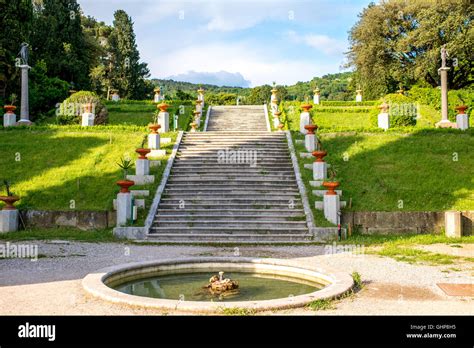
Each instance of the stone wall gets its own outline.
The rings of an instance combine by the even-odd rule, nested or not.
[[[352,224],[353,229],[363,234],[373,234],[410,233],[442,233],[444,229],[444,212],[343,212],[341,220],[342,224]],[[472,235],[473,229],[474,211],[462,212],[463,235]]]
[[[57,227],[72,227],[81,230],[90,230],[110,228],[115,226],[116,220],[115,212],[111,211],[49,211],[29,210],[27,211],[21,211],[21,216],[26,227],[56,228]],[[20,228],[23,228],[21,221],[20,223]]]

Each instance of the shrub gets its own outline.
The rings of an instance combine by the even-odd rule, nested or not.
[[[94,123],[98,125],[103,125],[107,123],[108,119],[108,113],[107,109],[98,96],[94,92],[86,91],[80,91],[73,94],[59,105],[59,109],[57,111],[57,122],[60,124],[80,124],[81,120],[81,116],[84,111],[85,104],[92,103],[93,107],[93,112],[95,115],[95,119]]]
[[[235,105],[237,100],[237,95],[234,93],[207,93],[205,96],[205,100],[208,104],[213,105]]]

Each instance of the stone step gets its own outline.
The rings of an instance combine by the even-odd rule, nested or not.
[[[200,221],[204,220],[209,223],[214,222],[218,222],[228,224],[236,222],[244,222],[250,219],[254,222],[264,221],[268,222],[269,220],[273,223],[277,222],[282,223],[290,221],[300,221],[305,222],[304,215],[301,220],[300,216],[282,216],[267,214],[269,215],[247,215],[237,216],[227,215],[223,216],[211,215],[181,215],[157,214],[154,221],[156,223],[167,223],[169,222],[176,223],[180,222],[185,223],[193,223],[196,221]]]
[[[264,187],[260,188],[254,186],[248,187],[249,186],[243,187],[233,186],[229,187],[221,186],[223,187],[213,186],[207,185],[203,187],[203,185],[187,186],[169,186],[167,185],[164,191],[165,192],[170,195],[181,194],[208,195],[217,194],[223,195],[232,194],[250,194],[248,195],[257,194],[263,194],[267,195],[271,194],[284,195],[295,195],[299,194],[297,186],[293,186],[293,190],[291,187],[282,188],[273,186]]]
[[[269,211],[302,211],[302,204],[296,199],[291,209],[288,201],[274,203],[276,202],[262,202],[240,203],[225,201],[218,203],[214,203],[217,201],[205,201],[193,203],[189,203],[189,201],[185,201],[183,206],[179,200],[166,199],[161,201],[159,205],[159,211],[164,210],[173,210],[173,211],[186,209],[187,210],[200,210],[221,212],[226,211],[233,211],[237,210],[244,211],[251,211],[256,210],[264,212]]]
[[[171,190],[165,189],[165,193],[170,197],[168,198],[179,199],[196,200],[210,198],[228,199],[229,200],[237,198],[242,198],[246,199],[253,198],[262,198],[264,195],[264,199],[277,198],[295,199],[299,198],[299,192],[279,192],[279,190],[275,190],[271,192],[267,192],[263,191],[259,192],[255,191],[223,191],[217,192],[214,190],[193,192],[185,191],[181,192],[176,190]]]
[[[268,188],[281,190],[289,188],[293,190],[299,189],[296,183],[289,184],[281,181],[270,182],[250,183],[229,181],[217,182],[208,181],[204,182],[172,182],[168,181],[167,188],[180,189],[184,190],[187,189],[194,190],[209,189],[209,190],[222,188],[235,190],[240,189],[250,190],[252,189],[263,190]]]
[[[206,209],[190,208],[185,206],[183,209],[178,208],[174,209],[161,209],[157,215],[157,217],[163,216],[182,217],[180,216],[207,217],[236,217],[234,216],[243,217],[255,216],[262,217],[269,217],[273,216],[282,217],[304,217],[304,212],[300,209],[250,209],[211,209]]]
[[[185,158],[179,157],[175,158],[175,164],[185,164],[189,165],[200,164],[217,164],[222,165],[226,164],[230,165],[241,164],[246,164],[253,163],[252,161],[257,162],[255,163],[272,165],[277,164],[290,164],[292,160],[288,157],[282,158],[269,158],[265,156],[254,156],[252,155],[248,156],[242,155],[239,159],[236,155],[233,160],[230,156],[226,161],[226,159],[214,158]]]
[[[283,206],[290,207],[290,200],[295,206],[299,206],[301,203],[299,198],[290,199],[287,197],[264,197],[260,196],[256,198],[242,197],[231,197],[224,199],[221,197],[206,197],[202,198],[194,197],[184,200],[185,206],[198,206],[227,205],[232,207],[237,206],[241,206],[250,208],[271,207]],[[183,198],[173,198],[163,197],[160,201],[160,206],[167,205],[179,206],[183,202]]]
[[[299,243],[303,244],[312,242],[313,237],[312,234],[306,233],[280,234],[270,234],[260,235],[240,233],[241,234],[224,234],[220,235],[210,234],[188,234],[184,235],[179,233],[160,233],[158,234],[148,234],[146,238],[150,241],[160,243],[180,244],[197,243],[206,243],[213,244],[236,243],[236,245],[247,244],[247,243],[258,244]]]
[[[284,176],[280,175],[251,176],[245,175],[246,176],[226,175],[220,175],[220,176],[211,174],[209,175],[183,175],[171,174],[168,179],[168,183],[185,183],[189,182],[204,183],[210,182],[223,183],[229,183],[229,182],[234,184],[239,183],[245,184],[246,183],[274,183],[285,182],[295,180],[295,176],[287,175]]]
[[[224,224],[221,226],[198,226],[194,227],[173,225],[174,226],[152,226],[150,229],[150,233],[177,233],[177,232],[185,234],[201,233],[210,234],[232,234],[236,233],[257,234],[276,234],[283,233],[281,234],[296,233],[305,233],[307,230],[306,224],[302,227],[281,227],[280,223],[276,224],[273,222],[267,225],[263,224],[257,226],[238,224],[234,226],[232,225]],[[274,226],[278,225],[278,227]]]

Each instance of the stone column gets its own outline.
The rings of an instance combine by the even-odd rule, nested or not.
[[[320,151],[313,151],[312,154],[316,159],[313,163],[313,180],[319,181],[320,180],[325,180],[327,177],[327,164],[324,160],[323,158],[327,155],[327,152],[322,150],[318,150]]]
[[[156,87],[154,90],[155,94],[154,95],[154,101],[155,103],[159,103],[162,100],[161,95],[161,91],[160,87]]]
[[[335,194],[336,195],[332,194],[325,193],[323,197],[324,215],[326,219],[334,224],[339,224],[340,204],[340,199],[339,195]]]
[[[307,129],[307,133],[305,136],[305,147],[308,152],[312,152],[316,150],[316,139],[315,130],[318,128],[317,125],[310,125],[312,124],[305,126],[306,131]]]
[[[84,105],[84,111],[86,112],[82,113],[82,126],[93,126],[94,124],[95,115],[96,114],[92,113],[92,104],[89,103]]]
[[[465,111],[467,108],[467,106],[463,105],[458,107],[455,109],[459,112],[458,113],[456,117],[456,124],[457,128],[461,130],[465,130],[469,128],[469,117],[466,113]]]
[[[448,82],[447,72],[451,69],[448,67],[443,67],[438,70],[438,71],[441,76],[441,114],[442,118],[440,122],[439,121],[437,125],[441,127],[446,126],[451,126],[451,123],[448,118],[448,91],[447,80]]]
[[[309,110],[312,108],[312,105],[308,103],[305,103],[301,105],[303,111],[300,115],[300,133],[305,135],[307,133],[307,129],[306,131],[305,126],[310,124],[311,122],[311,118]]]
[[[202,113],[202,101],[198,99],[198,100],[195,101],[196,105],[196,111],[200,111],[198,112]]]
[[[123,193],[121,192],[117,194],[116,206],[117,208],[116,214],[117,219],[116,222],[118,227],[126,225],[128,221],[132,219],[132,194],[129,192]]]
[[[389,106],[385,101],[383,104],[379,106],[379,108],[381,111],[378,115],[378,127],[383,129],[386,130],[390,127],[390,119],[388,111],[389,110]]]
[[[14,232],[18,230],[18,223],[19,213],[17,209],[4,209],[0,211],[0,233]]]
[[[169,114],[167,111],[167,107],[168,109],[169,105],[165,103],[162,103],[157,105],[157,107],[160,111],[158,115],[158,123],[160,126],[159,133],[168,132],[169,130]]]
[[[160,127],[160,125],[153,125],[149,127],[151,129],[151,133],[148,136],[148,148],[152,150],[155,150],[160,149],[160,134],[157,132]]]
[[[200,127],[201,116],[201,112],[197,110],[193,113],[194,115],[194,123],[196,123],[196,126],[199,127]]]
[[[201,100],[202,104],[203,109],[205,105],[204,96],[204,89],[200,88],[197,90],[198,94],[198,100]]]
[[[147,159],[140,159],[140,158],[136,160],[136,175],[138,176],[142,176],[149,175],[150,167],[150,161]]]
[[[31,125],[32,123],[29,116],[29,90],[28,71],[31,67],[25,64],[18,67],[21,69],[21,101],[20,116],[20,120],[16,123],[19,125]]]
[[[279,118],[281,114],[281,112],[280,111],[276,111],[273,115],[274,116],[273,121],[273,125],[276,130],[280,124],[280,120]]]
[[[362,91],[363,90],[360,89],[356,90],[356,102],[362,102]]]
[[[313,101],[315,105],[319,105],[320,103],[320,92],[319,88],[317,88],[312,92],[314,92]]]
[[[6,112],[3,117],[3,126],[6,127],[14,126],[16,123],[16,116],[13,111],[17,108],[16,107],[12,105],[5,105],[4,108],[6,111]]]

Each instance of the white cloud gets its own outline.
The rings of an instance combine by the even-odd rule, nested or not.
[[[341,55],[346,49],[347,44],[345,40],[344,41],[332,38],[326,35],[314,34],[300,35],[293,31],[288,31],[287,35],[289,39],[296,43],[302,43],[306,45],[316,49],[328,55]]]
[[[316,76],[320,76],[326,73],[339,71],[339,62],[334,60],[328,63],[323,63],[317,60],[311,61],[306,60],[274,58],[265,47],[257,48],[245,42],[234,43],[222,42],[215,42],[206,44],[194,45],[169,51],[160,55],[160,59],[153,59],[149,62],[151,69],[155,73],[154,77],[162,78],[172,75],[185,74],[189,71],[211,72],[226,71],[232,73],[239,73],[254,86],[270,83],[275,80],[278,84],[292,84],[298,81],[307,81]]]
[[[210,72],[206,72],[188,71],[188,72],[180,74],[169,76],[165,79],[172,79],[176,81],[183,81],[195,83],[210,84],[219,86],[242,87],[249,87],[250,81],[244,79],[241,73],[231,73],[226,71]]]

